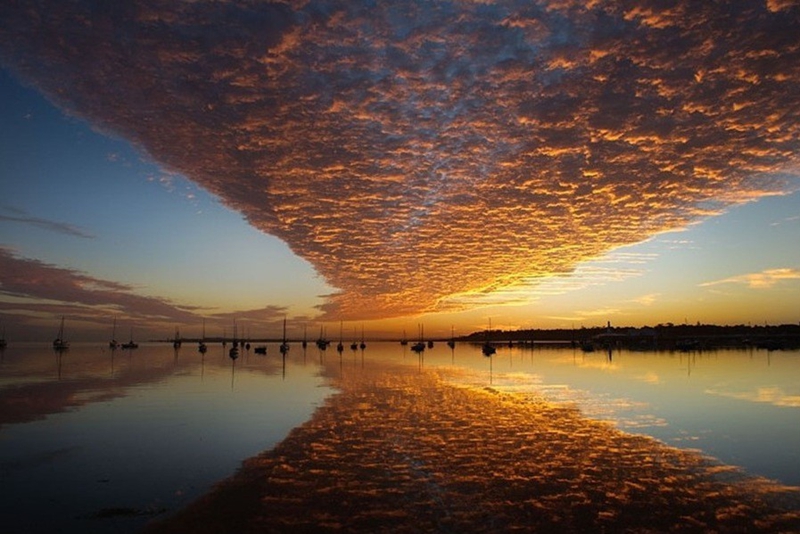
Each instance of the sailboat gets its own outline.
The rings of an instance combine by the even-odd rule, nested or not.
[[[267,353],[267,346],[265,345],[259,345],[254,348],[254,353],[260,355],[266,355]]]
[[[58,351],[68,350],[69,346],[69,342],[64,339],[64,316],[62,316],[59,331],[57,336],[53,342],[53,348]]]
[[[403,331],[403,336],[399,343],[404,346],[405,346],[409,343],[408,342],[405,329]]]
[[[320,330],[320,335],[316,342],[317,347],[321,350],[326,350],[328,346],[331,342],[325,338],[323,327],[321,325]]]
[[[229,357],[234,360],[238,357],[239,353],[237,337],[237,325],[234,319],[233,341],[231,349],[229,351]]]
[[[112,337],[110,341],[109,342],[109,347],[110,349],[114,349],[118,348],[120,344],[119,343],[116,339],[116,317],[114,317],[113,320],[112,333]]]
[[[3,327],[2,333],[2,337],[0,337],[0,350],[5,349],[7,346],[7,342],[5,338],[5,327]]]
[[[284,355],[288,352],[290,348],[286,337],[286,318],[284,318],[283,323],[283,331],[282,342],[280,346],[280,351],[282,355]]]
[[[203,319],[202,336],[200,342],[199,340],[198,348],[198,352],[203,353],[207,352],[207,346],[205,342],[205,319]]]
[[[454,329],[451,325],[451,337],[447,344],[451,349],[454,349],[455,346]]]
[[[364,350],[366,348],[366,344],[364,338],[364,329],[362,324],[361,333],[361,341],[359,346],[361,350]]]
[[[343,352],[344,348],[342,340],[342,323],[340,320],[340,333],[339,342],[337,346],[337,350],[340,354],[341,353]]]
[[[307,348],[307,325],[304,325],[304,334],[302,344],[302,348],[305,349]]]
[[[419,325],[419,341],[412,346],[411,350],[418,353],[422,353],[425,349],[426,346],[423,340],[424,334],[423,336],[424,328],[422,325]]]
[[[175,332],[175,336],[173,342],[173,347],[176,349],[180,348],[182,344],[182,341],[180,335],[179,329],[180,328],[176,327]]]
[[[485,357],[490,357],[496,353],[496,348],[490,343],[489,338],[491,330],[491,317],[489,320],[489,328],[486,333],[486,338],[484,343],[482,347],[482,351]]]
[[[125,343],[124,343],[120,346],[124,349],[133,349],[138,348],[138,344],[133,341],[132,331],[131,327],[130,334],[130,338],[129,342]]]

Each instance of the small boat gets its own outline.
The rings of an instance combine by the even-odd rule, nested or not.
[[[254,348],[254,352],[255,354],[266,355],[267,353],[267,347],[265,346],[258,346]]]
[[[202,353],[203,354],[208,351],[207,350],[207,346],[205,342],[205,320],[203,320],[202,336],[201,339],[198,344],[198,352]]]
[[[229,357],[234,360],[238,358],[239,352],[239,343],[237,339],[237,327],[235,319],[234,320],[233,337],[231,350],[229,348]]]
[[[342,324],[340,320],[340,335],[339,342],[337,345],[337,352],[342,353],[344,349],[344,346],[342,340]]]
[[[60,328],[57,336],[53,342],[53,346],[54,350],[61,351],[69,349],[69,343],[64,338],[64,319],[63,315],[61,319]]]
[[[132,334],[132,329],[131,329],[129,342],[125,343],[122,343],[121,347],[124,349],[134,349],[138,348],[138,344],[133,341]]]
[[[182,341],[180,335],[179,328],[176,327],[175,332],[175,336],[173,342],[173,347],[176,349],[180,348],[182,344]]]
[[[284,355],[288,352],[290,348],[286,337],[286,320],[284,317],[283,324],[283,331],[282,342],[279,349],[282,355]]]
[[[423,329],[422,325],[419,325],[419,341],[413,345],[412,344],[411,350],[417,353],[421,353],[425,351],[426,345],[423,340]]]
[[[120,344],[119,343],[116,339],[116,318],[115,316],[113,320],[112,333],[112,337],[110,341],[109,342],[109,348],[113,350],[114,349],[119,348]]]
[[[486,332],[486,339],[482,347],[482,352],[486,357],[490,357],[496,353],[496,348],[491,344],[489,340],[491,329],[491,319],[489,319],[489,328]]]
[[[324,334],[323,327],[320,327],[320,335],[316,342],[317,347],[321,350],[326,350],[328,346],[331,342],[325,338]]]

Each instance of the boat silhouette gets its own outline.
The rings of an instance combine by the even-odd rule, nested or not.
[[[238,359],[239,351],[238,347],[239,343],[237,340],[237,326],[234,318],[233,340],[231,349],[229,351],[229,357],[233,360]]]
[[[413,345],[412,344],[411,350],[417,353],[421,353],[425,351],[426,345],[423,340],[424,334],[424,327],[421,325],[419,325],[419,341]]]
[[[65,319],[62,315],[60,326],[57,337],[53,340],[53,348],[58,351],[68,350],[69,346],[69,342],[64,339],[64,325]]]
[[[198,352],[203,353],[207,352],[207,346],[205,342],[205,318],[203,321],[202,334],[201,339],[198,343]]]
[[[486,338],[484,343],[482,347],[482,352],[486,357],[490,357],[496,353],[496,348],[491,344],[489,340],[491,329],[491,317],[489,320],[489,328],[486,332]]]
[[[109,348],[111,349],[115,349],[119,347],[120,345],[118,341],[116,339],[116,316],[114,316],[113,321],[112,332],[112,336],[110,341],[109,342]]]
[[[179,328],[177,327],[176,326],[175,332],[175,336],[173,342],[173,347],[176,349],[180,348],[182,344],[182,340],[180,336]]]
[[[279,349],[282,355],[284,355],[288,352],[290,348],[286,337],[286,318],[284,318],[283,323],[283,329],[282,342]]]
[[[344,349],[344,346],[342,340],[342,324],[340,320],[340,333],[339,342],[337,345],[337,352],[342,353]]]
[[[121,347],[124,349],[133,349],[138,348],[138,344],[133,341],[132,331],[132,327],[130,333],[130,338],[129,342],[125,343],[122,343]]]
[[[320,330],[320,335],[316,342],[317,347],[321,350],[326,350],[328,346],[331,342],[325,338],[324,331],[323,327],[321,325]]]

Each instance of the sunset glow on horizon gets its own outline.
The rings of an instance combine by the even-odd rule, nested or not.
[[[666,10],[658,2],[497,1],[406,2],[374,5],[366,2],[97,2],[76,0],[0,6],[0,318],[9,338],[49,340],[61,315],[69,316],[75,338],[105,339],[115,316],[123,334],[134,327],[141,337],[198,336],[204,319],[210,336],[231,329],[234,319],[253,336],[275,336],[287,316],[293,337],[314,337],[327,324],[329,338],[365,325],[369,336],[415,335],[420,322],[431,337],[464,334],[491,326],[502,329],[681,323],[797,323],[800,319],[800,67],[800,7],[790,2],[680,3]]]

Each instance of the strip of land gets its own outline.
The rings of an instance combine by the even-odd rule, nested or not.
[[[450,371],[384,365],[342,369],[337,365],[326,369],[339,392],[275,448],[245,462],[239,472],[178,514],[149,526],[148,532],[482,532],[534,531],[547,532],[800,532],[799,489],[780,486],[765,480],[746,478],[693,452],[671,448],[649,438],[622,433],[610,425],[585,418],[576,409],[551,404],[540,398],[528,398],[452,384],[443,374]]]

